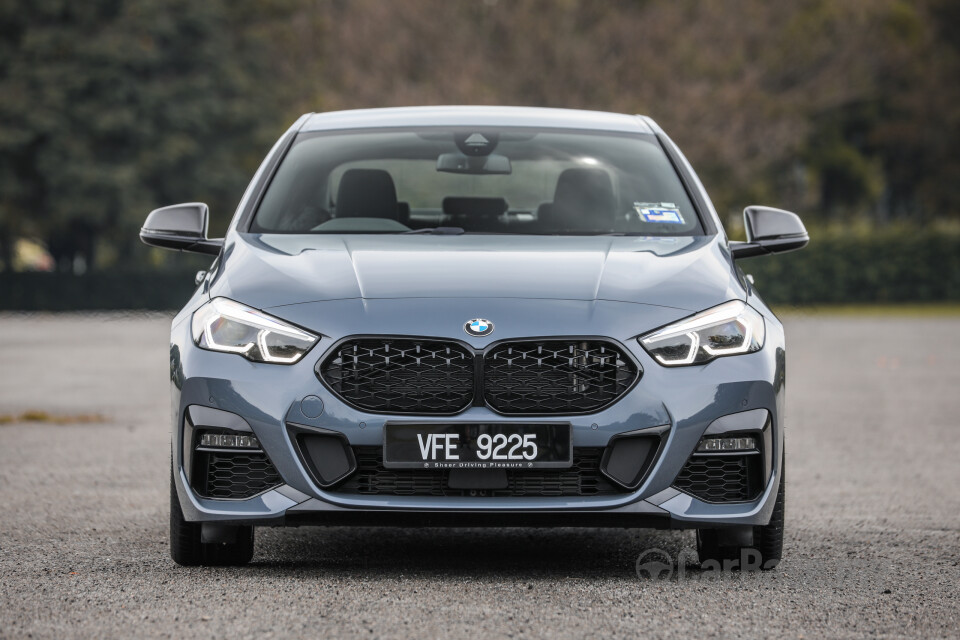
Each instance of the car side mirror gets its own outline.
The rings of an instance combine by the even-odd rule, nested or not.
[[[148,245],[168,249],[212,255],[218,255],[223,247],[223,238],[207,239],[209,216],[208,206],[203,203],[186,203],[156,209],[149,214],[140,232],[140,240]]]
[[[730,242],[729,246],[734,259],[786,252],[801,249],[809,243],[809,236],[800,218],[792,212],[764,206],[749,206],[744,211],[744,220],[747,242]]]

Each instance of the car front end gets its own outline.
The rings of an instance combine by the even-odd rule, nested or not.
[[[190,313],[183,313],[174,324],[175,459],[179,460],[177,488],[189,520],[267,525],[337,524],[625,526],[697,528],[705,525],[765,525],[775,500],[781,456],[784,352],[782,326],[761,304],[765,333],[763,349],[694,366],[664,366],[644,349],[639,336],[683,318],[683,311],[618,302],[525,301],[505,299],[335,301],[300,304],[283,310],[286,321],[316,332],[317,344],[296,364],[277,366],[201,348],[194,339]],[[502,461],[461,461],[463,447],[499,426],[547,428],[536,432],[547,445],[551,430],[564,435],[554,467],[535,467],[521,455]],[[458,433],[460,449],[391,463],[384,451],[389,430],[406,427],[423,434]],[[496,327],[488,336],[470,336],[461,327],[482,312]],[[241,448],[233,441],[205,443],[204,434],[253,435]]]

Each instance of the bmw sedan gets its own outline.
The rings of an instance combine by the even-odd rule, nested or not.
[[[769,569],[781,558],[784,520],[784,438],[785,348],[783,327],[736,263],[741,258],[802,248],[809,238],[797,215],[756,205],[744,210],[746,241],[729,241],[705,189],[680,150],[654,121],[644,116],[538,108],[425,107],[305,114],[277,142],[253,177],[223,238],[208,238],[208,207],[198,202],[153,210],[140,233],[147,245],[211,255],[212,265],[198,276],[198,288],[172,323],[170,354],[172,402],[171,547],[173,560],[184,565],[247,563],[253,555],[255,526],[420,526],[645,527],[695,529],[700,560],[731,561],[750,551]]]

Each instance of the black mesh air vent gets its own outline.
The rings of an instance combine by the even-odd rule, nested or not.
[[[484,394],[486,402],[496,411],[507,414],[572,414],[596,411],[616,401],[629,389],[638,377],[637,366],[613,343],[593,340],[557,340],[553,341],[530,341],[503,343],[493,348],[484,358]]]
[[[553,496],[592,496],[613,495],[626,491],[608,481],[599,471],[603,448],[581,448],[575,447],[573,451],[573,466],[567,469],[548,469],[507,471],[508,484],[506,489],[485,490],[482,494],[493,497]],[[370,495],[420,496],[460,496],[471,495],[469,490],[449,488],[447,482],[449,471],[410,469],[384,469],[382,461],[382,447],[353,447],[359,469],[334,491],[344,493]]]
[[[283,483],[275,467],[264,453],[205,453],[197,452],[198,463],[206,465],[206,470],[202,494],[206,497],[221,499],[240,499],[249,498]]]
[[[319,373],[331,389],[348,403],[360,409],[377,412],[431,414],[450,414],[458,412],[469,406],[473,398],[473,383],[474,355],[457,343],[425,340],[377,338],[352,340],[341,344],[323,361]]]
[[[726,456],[703,456],[695,455],[690,458],[674,482],[674,487],[702,500],[715,503],[730,502],[742,502],[755,499],[762,488],[762,455]]]

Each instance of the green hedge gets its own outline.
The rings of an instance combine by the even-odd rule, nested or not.
[[[835,304],[858,303],[933,302],[960,300],[960,230],[953,228],[932,228],[915,229],[897,226],[876,230],[846,228],[810,230],[811,242],[804,250],[778,256],[766,256],[744,260],[740,264],[745,273],[754,275],[756,285],[765,301],[771,304]]]
[[[26,272],[18,273],[0,272],[0,310],[33,311],[104,310],[172,310],[181,308],[195,290],[194,279],[196,271],[106,271],[89,273],[81,276],[59,273]]]
[[[849,228],[811,229],[811,242],[805,250],[778,256],[767,256],[740,261],[743,270],[752,275],[762,296],[769,304],[788,305],[960,301],[960,228],[931,228],[887,227],[880,230]],[[169,310],[180,308],[195,288],[193,282],[195,270],[100,271],[81,276],[55,273],[0,273],[0,310],[48,311],[128,309]]]

